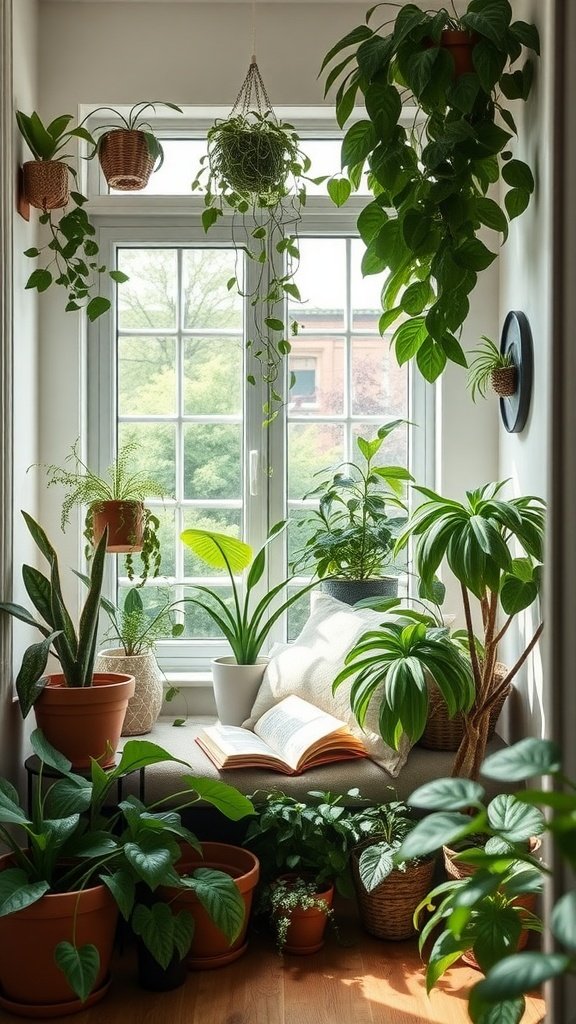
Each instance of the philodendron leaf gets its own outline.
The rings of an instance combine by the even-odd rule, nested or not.
[[[539,952],[525,952],[509,956],[492,967],[487,977],[475,987],[474,991],[478,999],[488,1003],[514,999],[537,987],[545,981],[563,974],[570,965],[570,957],[560,954],[546,954]]]
[[[71,776],[71,762],[51,745],[40,729],[35,729],[30,737],[30,743],[34,752],[44,764],[54,769],[61,774],[65,776]],[[73,776],[74,779],[78,779],[79,783],[83,781],[80,776]]]
[[[163,969],[167,968],[172,958],[174,950],[174,927],[172,913],[167,903],[159,902],[149,907],[137,904],[132,915],[131,925],[135,934],[140,937],[148,950]]]
[[[195,923],[191,914],[185,910],[174,916],[174,944],[181,958],[185,956],[189,949],[194,935]]]
[[[196,868],[188,881],[188,885],[195,893],[204,908],[217,926],[223,933],[231,944],[237,939],[243,926],[245,917],[245,908],[243,899],[236,885],[231,877],[224,872],[208,868]]]
[[[328,181],[327,186],[328,193],[332,201],[338,208],[345,204],[351,193],[351,186],[350,181],[346,178],[333,178]]]
[[[79,948],[74,947],[71,943],[65,941],[57,944],[54,954],[55,961],[64,974],[72,989],[83,1003],[86,1000],[94,987],[100,966],[100,958],[98,950],[93,944],[87,944]]]
[[[129,740],[124,746],[120,760],[113,773],[108,773],[108,779],[120,777],[128,773],[133,772],[164,761],[189,765],[186,761],[174,756],[160,746],[147,740]]]
[[[124,920],[128,921],[130,917],[134,905],[135,891],[135,883],[133,878],[129,871],[124,868],[118,870],[112,875],[101,875],[101,879],[110,891],[116,902]]]
[[[53,817],[64,817],[87,810],[90,805],[92,794],[92,785],[88,780],[71,777],[59,780],[51,786],[46,799],[46,813]]]
[[[43,880],[34,883],[30,883],[25,872],[18,868],[8,868],[0,873],[0,917],[15,913],[36,902],[47,892],[50,887],[48,882]]]
[[[254,813],[254,807],[251,801],[234,787],[219,781],[191,776],[184,776],[183,782],[198,794],[201,799],[209,803],[232,820],[238,820]]]
[[[147,840],[149,833],[143,833],[140,843],[125,843],[124,850],[126,858],[137,874],[141,878],[154,890],[160,883],[172,862],[172,857],[169,849],[165,846]]]
[[[527,738],[506,749],[491,755],[482,763],[482,774],[490,778],[512,781],[523,781],[535,776],[551,774],[558,774],[561,770],[561,755],[559,747],[551,740]]]
[[[370,892],[388,877],[395,867],[391,850],[388,844],[382,843],[377,843],[362,851],[359,861],[360,878],[366,890]]]
[[[451,778],[435,780],[421,786],[412,793],[408,800],[410,806],[439,811],[458,811],[479,803],[483,799],[485,791],[480,784],[471,780],[462,778]]]
[[[472,1014],[472,1018],[475,1024],[520,1024],[524,1015],[526,1003],[523,997],[515,1000],[500,1002],[496,1005],[483,1008],[478,1007],[478,1016],[475,1015],[471,1008],[468,1009]]]
[[[500,794],[491,801],[488,810],[488,819],[491,826],[499,835],[511,842],[522,842],[542,833],[545,828],[545,818],[540,810],[523,803],[511,794]]]
[[[478,826],[476,819],[472,819],[467,815],[455,812],[431,814],[416,825],[406,837],[395,857],[395,861],[403,861],[426,855],[439,849],[442,845],[454,842],[473,832]]]

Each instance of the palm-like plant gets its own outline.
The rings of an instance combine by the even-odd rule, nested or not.
[[[397,545],[398,550],[403,549],[412,537],[416,540],[415,556],[416,570],[421,578],[421,594],[433,598],[436,593],[436,573],[444,559],[460,584],[476,697],[465,716],[465,736],[455,758],[454,774],[477,778],[485,751],[491,711],[538,642],[544,624],[540,622],[523,652],[503,679],[495,680],[494,671],[499,645],[517,614],[531,606],[538,598],[541,582],[545,504],[538,496],[527,496],[505,500],[500,496],[506,481],[499,481],[466,493],[466,503],[445,498],[424,487],[415,488],[428,499],[413,514]],[[483,659],[479,657],[474,633],[472,608],[474,600],[478,602],[483,628]],[[516,546],[522,551],[521,557],[515,557]],[[497,621],[501,611],[504,615],[503,622]]]
[[[346,657],[345,666],[337,676],[333,684],[333,692],[344,682],[353,678],[350,697],[350,703],[360,725],[364,725],[370,703],[375,698],[380,700],[379,729],[385,742],[397,749],[404,733],[415,743],[424,731],[428,713],[428,679],[432,679],[436,682],[451,717],[459,711],[469,712],[474,699],[474,688],[469,662],[457,645],[449,637],[445,629],[430,628],[423,622],[415,622],[408,625],[396,622],[384,622],[380,627],[364,633]]]
[[[232,588],[233,606],[229,606],[214,590],[202,585],[195,585],[194,589],[207,596],[183,598],[183,603],[192,603],[203,609],[208,614],[227,640],[239,665],[251,665],[255,663],[267,637],[275,623],[288,608],[316,585],[315,581],[299,589],[287,599],[280,600],[281,593],[292,582],[293,576],[278,584],[262,596],[256,604],[252,606],[253,593],[262,579],[266,565],[266,549],[270,541],[287,526],[284,520],[273,526],[265,543],[254,557],[252,547],[239,539],[215,532],[201,529],[187,529],[181,535],[181,539],[196,555],[213,568],[227,570]],[[236,580],[237,574],[242,573],[248,568],[243,597]]]

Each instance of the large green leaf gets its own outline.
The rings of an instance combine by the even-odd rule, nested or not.
[[[0,917],[16,913],[35,903],[48,891],[50,887],[47,881],[30,882],[25,872],[18,868],[8,868],[0,873]]]
[[[445,844],[451,844],[472,833],[475,827],[475,820],[464,814],[443,812],[429,815],[417,824],[404,840],[395,858],[398,861],[408,860],[420,856],[424,856],[437,850]]]
[[[454,811],[462,810],[477,804],[482,800],[485,791],[480,784],[468,779],[458,778],[437,779],[418,787],[409,797],[408,802],[410,806],[439,811],[441,810]]]
[[[51,786],[46,798],[45,810],[48,815],[54,817],[60,816],[65,817],[69,815],[86,811],[90,806],[92,795],[92,783],[88,780],[77,778],[62,778]]]
[[[501,836],[511,842],[522,842],[540,834],[545,830],[545,818],[541,811],[523,803],[511,794],[500,794],[491,801],[488,810],[488,818],[490,826]]]
[[[26,718],[47,683],[47,679],[43,675],[51,648],[55,640],[61,635],[59,630],[48,635],[45,639],[28,647],[23,655],[20,668],[15,681],[16,690],[18,695],[22,717]]]
[[[576,891],[572,890],[564,895],[559,899],[554,907],[551,918],[551,928],[553,933],[558,940],[572,952],[576,952]]]
[[[215,807],[228,818],[232,820],[238,820],[254,813],[254,807],[251,801],[234,787],[217,780],[192,776],[184,776],[183,782],[198,794],[201,799]]]
[[[512,781],[523,781],[535,776],[550,774],[558,774],[561,770],[561,756],[559,748],[553,741],[533,738],[527,738],[506,749],[495,753],[486,758],[482,766],[482,774],[490,778]]]
[[[127,860],[138,876],[145,881],[153,891],[163,880],[166,872],[172,863],[173,859],[171,852],[167,845],[165,840],[150,833],[143,833],[140,837],[139,842],[127,842],[124,846],[124,853]]]
[[[492,967],[487,977],[474,988],[478,999],[488,1002],[495,1002],[512,999],[530,991],[549,979],[560,976],[567,970],[570,964],[570,957],[560,954],[546,954],[539,952],[524,952],[509,956]]]
[[[216,532],[198,529],[186,529],[180,536],[185,545],[189,548],[203,561],[212,568],[227,569],[233,573],[242,573],[251,562],[253,554],[252,548],[239,539]]]
[[[40,729],[35,729],[30,736],[30,743],[34,752],[43,763],[53,768],[62,775],[66,776],[74,775],[71,771],[72,766],[70,761],[50,744]],[[74,776],[74,779],[81,780],[81,776]]]
[[[98,950],[93,944],[87,944],[79,948],[75,947],[70,942],[61,942],[56,946],[54,957],[58,966],[64,973],[69,984],[81,1001],[85,1001],[90,994],[94,987],[100,967],[100,958]]]
[[[475,31],[489,39],[496,47],[501,48],[512,18],[512,9],[508,0],[482,0],[481,4],[470,3],[467,12],[461,17],[461,24],[470,30]]]
[[[388,843],[380,842],[368,847],[362,851],[359,860],[359,871],[361,880],[366,890],[370,892],[384,881],[394,869],[393,852]]]
[[[342,167],[353,167],[364,160],[374,148],[377,142],[376,130],[372,122],[368,120],[360,120],[351,125],[344,138],[342,145],[341,161]]]
[[[116,778],[162,762],[174,762],[188,766],[187,762],[171,754],[161,746],[148,740],[140,739],[136,740],[128,740],[125,744],[119,761],[113,773],[108,773],[108,782],[111,775]]]
[[[245,914],[244,902],[238,888],[230,876],[221,871],[205,868],[196,868],[187,883],[193,890],[207,912],[218,928],[226,937],[231,945],[236,940],[244,924]]]
[[[131,925],[135,934],[140,937],[146,947],[162,968],[166,969],[170,963],[174,953],[174,922],[171,909],[166,903],[158,902],[149,907],[137,903],[132,916]]]

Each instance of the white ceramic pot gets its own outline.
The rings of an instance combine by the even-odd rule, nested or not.
[[[163,697],[163,677],[154,655],[151,651],[138,655],[126,656],[122,648],[100,651],[97,657],[95,667],[96,671],[129,673],[135,677],[135,694],[129,701],[122,729],[122,736],[142,735],[150,732],[160,713]]]
[[[254,665],[238,665],[233,656],[216,658],[211,661],[214,693],[218,717],[222,724],[240,726],[249,717],[269,659],[264,657],[259,657]]]

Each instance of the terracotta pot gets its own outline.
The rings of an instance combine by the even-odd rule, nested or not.
[[[115,129],[108,132],[102,137],[98,152],[100,164],[108,185],[114,189],[124,191],[135,191],[145,189],[154,168],[154,161],[150,155],[145,134],[138,130]]]
[[[104,768],[113,764],[129,699],[134,693],[135,685],[134,676],[109,673],[95,673],[90,687],[66,687],[63,674],[55,674],[48,677],[48,683],[34,706],[37,724],[51,744],[71,761],[74,769],[89,769],[92,757]]]
[[[127,553],[141,551],[143,540],[143,503],[136,501],[104,501],[92,505],[92,521],[94,540],[94,545],[97,545],[107,526],[108,527],[107,552],[112,553]]]
[[[376,579],[360,580],[336,579],[327,579],[322,581],[321,590],[338,600],[349,605],[353,605],[361,599],[379,597],[396,597],[398,593],[398,577],[389,576]]]
[[[68,166],[62,161],[28,161],[23,164],[23,195],[30,205],[43,211],[65,207],[70,197]]]
[[[258,658],[255,665],[239,665],[234,657],[228,656],[215,659],[211,661],[214,695],[218,717],[223,725],[241,726],[245,720],[249,718],[269,660],[266,656]]]
[[[290,922],[287,932],[285,944],[283,948],[284,952],[297,955],[306,955],[314,953],[321,949],[324,944],[324,937],[327,921],[327,914],[316,907],[308,910],[296,909],[289,912]],[[334,886],[325,882],[314,895],[323,901],[328,909],[332,907],[334,892]],[[300,876],[284,875],[279,879],[287,881]]]
[[[123,674],[133,676],[135,681],[134,695],[129,699],[122,729],[122,736],[142,735],[150,732],[159,716],[162,704],[164,680],[154,654],[150,651],[134,656],[126,656],[122,648],[105,650],[98,654],[95,664],[96,671],[103,673]]]
[[[476,34],[460,30],[444,30],[441,35],[441,47],[449,52],[454,61],[454,78],[458,78],[466,73],[471,73],[475,71],[472,56],[473,49],[478,41]]]
[[[245,909],[244,923],[238,938],[230,945],[226,937],[214,923],[193,892],[162,886],[160,891],[165,899],[169,900],[174,914],[184,909],[191,913],[195,923],[193,940],[187,959],[188,969],[209,969],[222,966],[235,960],[243,954],[247,948],[246,934],[254,890],[259,880],[259,861],[250,851],[228,844],[207,842],[202,844],[203,857],[188,846],[176,866],[180,875],[190,874],[199,866],[223,871],[232,877],[243,898]]]
[[[85,1009],[87,1003],[82,1004],[68,984],[65,976],[54,961],[54,949],[60,941],[72,942],[75,927],[75,942],[78,947],[91,942],[97,947],[100,957],[100,967],[90,1002],[96,1002],[105,994],[118,914],[118,908],[107,887],[101,884],[79,892],[45,895],[34,904],[16,913],[0,918],[0,985],[2,992],[2,1005],[21,1015],[28,1016],[63,1016]],[[11,855],[0,856],[0,871],[14,865]]]

